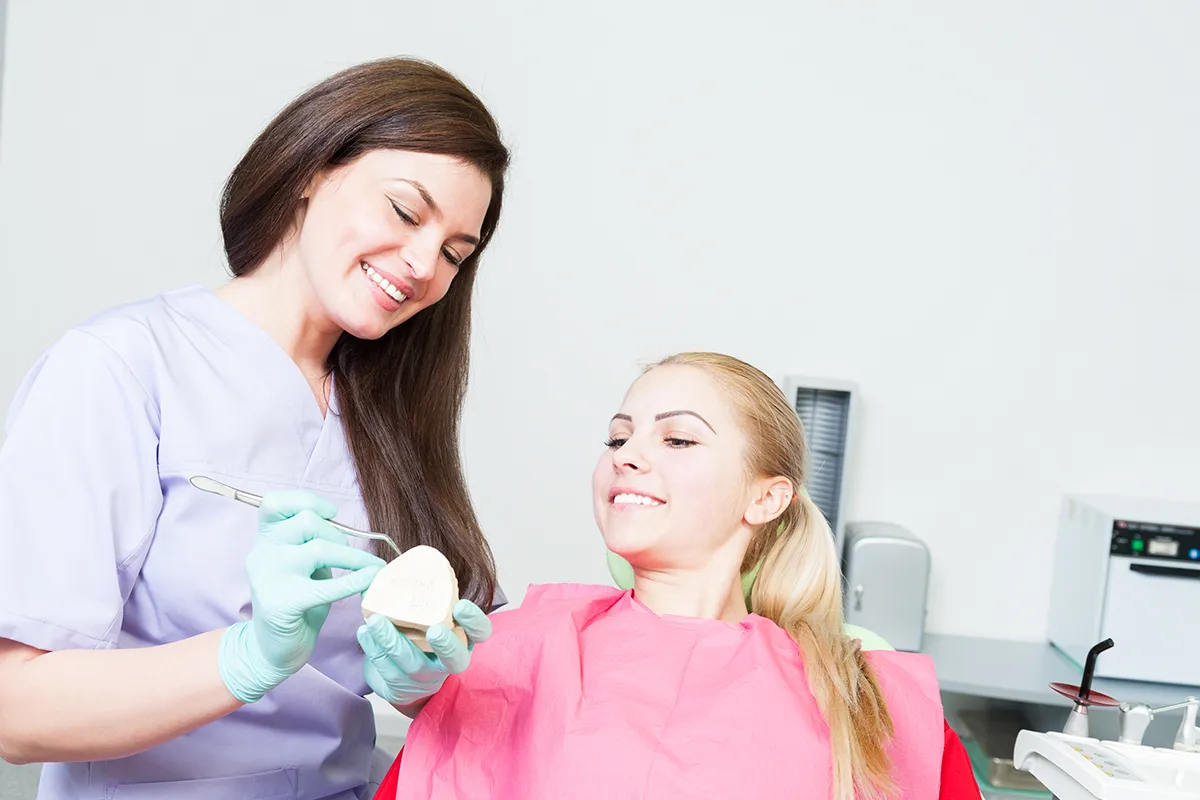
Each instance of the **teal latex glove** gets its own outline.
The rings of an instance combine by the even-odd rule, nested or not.
[[[259,510],[259,533],[246,563],[252,603],[252,619],[233,624],[222,636],[218,662],[221,677],[233,695],[244,703],[254,702],[302,668],[313,653],[319,632],[333,603],[365,591],[386,562],[370,553],[349,546],[345,535],[325,522],[336,514],[336,507],[330,501],[308,492],[288,491],[266,494]],[[331,569],[351,570],[346,574],[333,579]]]
[[[376,613],[357,632],[358,640],[364,651],[364,676],[372,691],[388,702],[401,707],[411,705],[436,693],[449,675],[463,672],[469,665],[471,651],[476,644],[490,637],[492,630],[491,622],[485,613],[466,599],[458,601],[453,610],[453,618],[466,634],[468,642],[467,647],[443,624],[432,625],[424,634],[434,653],[425,653],[398,630],[388,619]]]

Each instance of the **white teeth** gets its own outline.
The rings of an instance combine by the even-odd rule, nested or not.
[[[630,493],[621,493],[614,496],[613,504],[635,504],[649,506],[658,506],[663,504],[652,498],[641,495]]]
[[[389,295],[393,299],[402,304],[407,298],[401,291],[384,278],[370,266],[363,262],[363,267],[368,277]]]

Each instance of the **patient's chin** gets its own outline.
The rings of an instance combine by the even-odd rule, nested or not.
[[[680,555],[678,546],[671,546],[670,538],[662,535],[648,536],[645,531],[639,532],[632,530],[610,530],[603,536],[608,550],[626,560],[634,569],[645,570],[665,569],[675,565]]]
[[[638,531],[635,526],[625,525],[608,525],[602,532],[607,549],[615,554],[620,556],[636,566],[643,562],[649,563],[657,560],[655,556],[661,545],[661,537],[649,535],[646,530]]]

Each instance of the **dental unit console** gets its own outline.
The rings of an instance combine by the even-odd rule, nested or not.
[[[1051,684],[1051,688],[1072,700],[1074,705],[1063,732],[1038,732],[1025,730],[1018,733],[1012,763],[1019,769],[1029,772],[1060,800],[1171,800],[1200,797],[1200,747],[1196,722],[1200,699],[1189,697],[1178,703],[1154,709],[1143,703],[1118,701],[1090,689],[1098,656],[1115,645],[1111,639],[1105,639],[1089,651],[1080,685]],[[1156,714],[1183,708],[1185,713],[1172,749],[1144,746],[1141,739]],[[1093,706],[1119,707],[1120,731],[1118,742],[1102,741],[1090,736],[1087,709]]]

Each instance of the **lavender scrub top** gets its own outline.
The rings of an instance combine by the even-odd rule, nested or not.
[[[0,463],[0,636],[44,650],[134,648],[177,641],[250,618],[251,602],[244,562],[257,534],[255,508],[194,489],[188,478],[200,473],[257,494],[290,487],[316,492],[337,504],[339,522],[368,528],[356,474],[337,414],[336,391],[324,416],[300,370],[268,335],[204,287],[191,286],[107,311],[70,330],[37,361],[21,384],[9,411]],[[362,622],[359,596],[334,604],[308,664],[258,702],[146,752],[118,760],[44,765],[38,800],[313,798],[348,800],[367,796],[376,731],[355,630]]]

